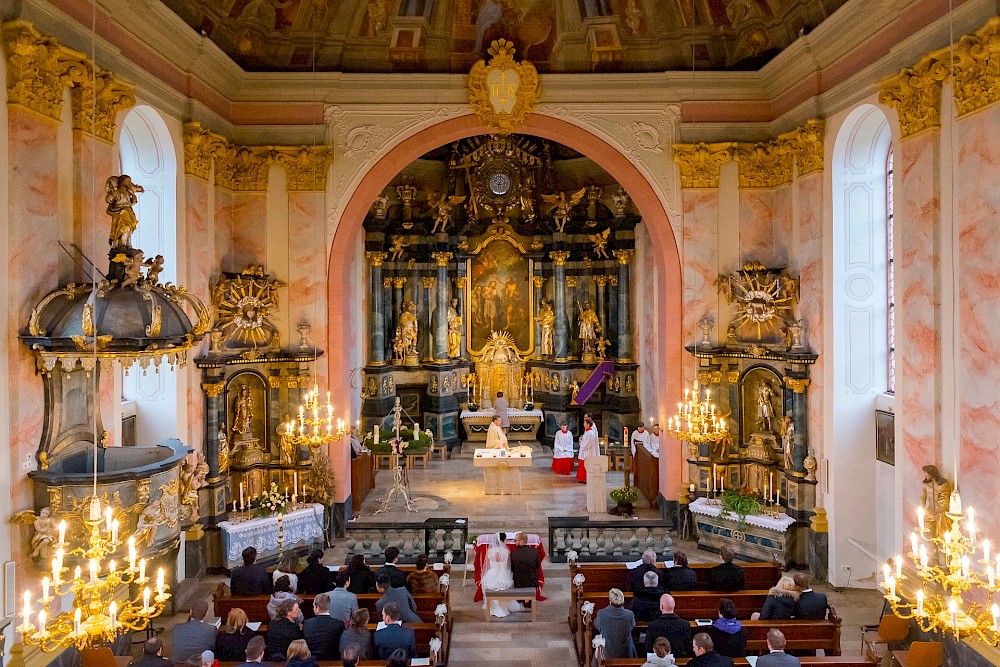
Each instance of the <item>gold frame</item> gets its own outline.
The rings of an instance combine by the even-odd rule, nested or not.
[[[474,112],[494,133],[509,134],[515,131],[526,119],[539,99],[540,93],[539,75],[535,67],[528,61],[514,62],[514,45],[503,38],[492,42],[488,51],[492,57],[487,65],[484,59],[476,62],[470,70],[468,82],[470,106]],[[509,104],[509,94],[514,96],[513,105]],[[507,77],[516,78],[512,83]],[[494,80],[498,75],[500,80]]]

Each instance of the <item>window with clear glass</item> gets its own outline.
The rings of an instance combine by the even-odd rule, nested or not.
[[[895,313],[894,272],[894,236],[893,232],[894,224],[893,177],[893,152],[890,145],[886,160],[886,221],[887,310],[887,393],[894,394],[895,382],[895,341],[894,318]]]

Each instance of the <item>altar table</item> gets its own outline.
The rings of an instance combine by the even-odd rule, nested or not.
[[[510,423],[507,435],[509,441],[537,441],[537,434],[543,419],[543,413],[541,409],[525,410],[509,408],[507,412]],[[485,442],[488,429],[495,413],[492,409],[473,412],[465,409],[459,414],[466,432],[468,442]]]
[[[770,560],[774,557],[785,563],[786,550],[790,555],[792,550],[786,548],[789,537],[789,530],[795,523],[795,519],[785,514],[780,514],[777,518],[763,515],[748,515],[742,525],[737,516],[727,512],[724,516],[721,505],[711,504],[704,498],[699,498],[689,505],[689,509],[694,516],[699,547],[706,547],[714,551],[726,546],[730,548],[737,554],[749,560]]]
[[[226,566],[229,570],[243,564],[242,553],[245,548],[252,546],[258,551],[258,561],[279,556],[278,533],[278,516],[274,516],[255,518],[243,522],[225,521],[218,524],[222,534],[222,541]],[[286,552],[317,542],[322,543],[324,539],[323,526],[325,525],[324,506],[318,503],[308,505],[283,515],[281,524],[282,538],[282,550]]]
[[[490,534],[482,534],[477,537],[475,548],[475,556],[474,565],[475,571],[476,591],[473,602],[480,602],[483,598],[483,593],[481,585],[482,568],[489,545]],[[527,534],[528,546],[536,550],[539,556],[538,579],[538,586],[536,590],[536,600],[543,601],[547,599],[542,593],[544,585],[544,574],[542,564],[547,555],[539,536],[535,534]],[[513,552],[517,548],[514,541],[515,531],[499,531],[505,532],[506,538],[505,543],[509,550]]]
[[[484,478],[484,495],[504,495],[521,493],[520,468],[532,466],[532,458],[530,453],[520,455],[511,453],[508,457],[500,455],[503,450],[479,448],[475,450],[474,461],[474,467],[483,468]]]

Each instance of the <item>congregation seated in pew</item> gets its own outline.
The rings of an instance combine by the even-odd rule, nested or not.
[[[339,644],[342,659],[345,655],[354,654],[357,659],[366,659],[372,657],[372,643],[371,632],[367,626],[370,619],[369,611],[363,608],[355,611],[351,618],[351,625],[342,633]]]
[[[719,603],[719,611],[718,616],[708,628],[708,634],[712,639],[718,653],[728,657],[743,657],[747,655],[746,644],[746,632],[737,618],[737,609],[733,601],[724,597]]]
[[[318,660],[335,660],[340,658],[339,644],[341,637],[345,629],[345,624],[340,619],[332,617],[329,612],[330,600],[328,594],[322,593],[314,597],[313,604],[314,617],[304,620],[303,627],[303,637],[307,644],[312,655]]]
[[[440,585],[438,575],[432,570],[428,568],[428,560],[426,555],[420,553],[416,560],[416,570],[406,575],[406,586],[412,594],[428,594],[438,592]]]
[[[649,622],[659,615],[659,607],[660,597],[666,592],[659,584],[661,576],[655,571],[647,571],[643,576],[643,586],[634,590],[632,602],[629,608],[633,613],[637,621]]]
[[[799,592],[792,577],[784,576],[779,580],[777,584],[768,591],[768,595],[760,612],[750,616],[754,620],[788,620],[794,617],[799,596]]]
[[[334,573],[323,564],[324,553],[322,549],[311,549],[307,559],[307,566],[298,575],[298,593],[313,595],[330,591],[336,586]]]
[[[645,648],[647,653],[652,652],[656,639],[663,637],[668,640],[675,658],[689,658],[694,656],[691,648],[692,636],[689,621],[678,616],[675,612],[676,601],[671,594],[663,594],[660,599],[660,616],[650,622],[646,632]]]
[[[228,612],[225,625],[220,629],[216,637],[215,652],[217,659],[223,662],[242,660],[245,656],[246,647],[256,634],[247,627],[248,619],[244,609],[234,608]]]
[[[652,653],[648,654],[647,660],[641,667],[672,667],[676,664],[674,657],[671,652],[671,647],[669,641],[664,637],[658,637],[654,643]]]
[[[693,638],[692,643],[695,657],[688,663],[689,667],[735,667],[732,658],[720,654],[715,650],[714,643],[710,636],[706,633],[698,633]]]
[[[607,658],[636,657],[636,650],[631,631],[636,627],[635,618],[632,612],[624,608],[624,594],[618,589],[611,589],[608,595],[610,604],[599,611],[594,619],[594,626],[603,637],[605,642],[604,653]]]
[[[385,627],[376,630],[374,638],[375,650],[380,658],[384,659],[389,657],[394,652],[398,650],[404,650],[407,663],[411,658],[416,657],[417,651],[415,634],[413,629],[402,625],[399,605],[393,602],[388,602],[382,609],[382,619]]]
[[[409,591],[403,586],[397,587],[393,585],[389,575],[383,573],[378,576],[376,583],[377,592],[382,595],[375,604],[376,615],[381,615],[388,604],[395,604],[399,611],[399,617],[402,622],[407,623],[422,622],[417,613],[417,607],[414,599]]]
[[[714,591],[733,592],[745,589],[745,576],[741,567],[733,563],[735,554],[729,547],[723,547],[720,552],[723,563],[712,568],[709,572],[709,588]]]
[[[246,547],[242,553],[243,565],[235,568],[231,574],[230,589],[233,595],[253,595],[270,594],[273,587],[273,582],[264,565],[256,563],[257,553],[255,547]]]
[[[267,606],[269,616],[272,621],[279,618],[279,609],[282,603],[289,600],[293,601],[297,604],[298,614],[295,619],[295,622],[301,624],[304,619],[300,606],[303,601],[292,592],[290,580],[287,575],[283,575],[274,582],[274,588]]]
[[[392,588],[406,588],[407,578],[407,574],[395,566],[399,556],[399,549],[393,546],[389,546],[384,550],[385,564],[373,572],[376,584],[380,576],[386,576],[390,579]]]
[[[667,592],[695,590],[697,583],[697,575],[693,569],[689,567],[688,558],[684,552],[678,551],[674,553],[674,566],[666,570],[666,580],[663,584]]]

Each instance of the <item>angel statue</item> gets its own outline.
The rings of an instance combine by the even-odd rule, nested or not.
[[[610,233],[610,227],[597,234],[589,234],[588,238],[594,245],[594,253],[599,258],[610,259],[606,248]]]
[[[410,244],[405,242],[402,236],[393,237],[391,246],[389,250],[389,261],[397,261],[402,257],[404,248],[408,247]]]
[[[431,234],[437,233],[440,226],[440,231],[444,232],[451,220],[451,215],[453,207],[462,203],[466,200],[466,196],[450,196],[446,193],[431,192],[428,196],[428,203],[431,208],[434,215],[434,223]]]
[[[52,515],[51,507],[44,507],[37,516],[31,510],[27,510],[14,514],[11,519],[11,523],[31,524],[34,531],[30,541],[31,551],[30,558],[44,561],[50,560],[53,554],[53,546],[56,541],[57,523]]]
[[[132,207],[138,202],[136,192],[145,192],[142,187],[133,183],[129,176],[124,174],[119,176],[111,176],[106,183],[106,189],[105,200],[108,205],[107,212],[112,219],[109,241],[110,247],[124,247],[131,248],[131,237],[138,225],[138,221]]]
[[[553,194],[541,195],[542,200],[549,206],[545,212],[546,215],[554,211],[553,218],[555,222],[558,233],[563,233],[566,224],[570,218],[570,212],[572,208],[579,204],[586,192],[586,187],[572,193],[567,198],[567,192],[561,191]]]
[[[595,349],[595,345],[597,338],[597,333],[602,331],[600,320],[588,301],[583,304],[580,308],[579,325],[579,335],[584,353],[593,353]]]

